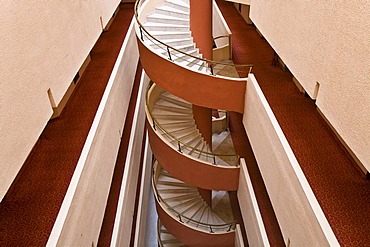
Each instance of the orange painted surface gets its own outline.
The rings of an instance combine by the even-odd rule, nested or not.
[[[195,0],[190,0],[190,30],[192,31],[192,35],[197,47],[200,49],[200,53],[203,54],[203,57],[209,60],[213,60],[213,47],[212,24],[212,11],[213,9],[212,0],[201,0],[203,1]]]
[[[190,102],[197,105],[216,109],[220,109],[242,113],[244,109],[244,101],[246,86],[246,80],[232,80],[203,74],[180,66],[169,60],[154,53],[144,46],[140,39],[138,39],[138,44],[140,55],[140,60],[145,71],[150,78],[161,87],[169,92]]]
[[[239,175],[240,167],[227,168],[206,164],[190,158],[179,152],[173,149],[164,142],[157,135],[152,128],[148,128],[149,140],[154,155],[163,168],[175,177],[191,185],[205,189],[214,190],[234,191],[238,189]],[[147,121],[148,126],[152,126]]]
[[[202,136],[209,146],[211,149],[212,147],[212,109],[205,107],[204,107],[193,105],[192,108],[193,112],[193,116],[198,129],[202,135]]]
[[[166,228],[170,232],[180,241],[185,244],[191,247],[231,247],[235,246],[235,232],[233,231],[223,233],[213,234],[208,234],[204,232],[199,232],[194,229],[190,228],[183,223],[178,220],[173,218],[167,214],[158,203],[156,200],[156,206],[159,219],[160,218],[161,222]]]

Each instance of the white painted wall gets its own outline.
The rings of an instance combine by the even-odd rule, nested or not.
[[[150,197],[152,196],[151,191],[151,186],[152,164],[152,152],[150,148],[148,135],[146,138],[145,148],[143,162],[143,168],[141,178],[140,192],[137,217],[135,231],[135,235],[134,246],[146,246],[147,236],[151,234],[148,230],[148,225],[152,226],[152,227],[156,229],[156,224],[150,225],[150,220],[152,217],[150,209]],[[151,244],[155,245],[155,241]],[[152,231],[156,232],[155,230]]]
[[[366,168],[370,171],[370,99],[369,95],[370,87],[369,79],[370,73],[370,20],[369,16],[370,10],[370,1],[322,1],[318,0],[308,1],[259,0],[252,1],[250,17],[259,30],[274,49],[311,97],[315,97],[315,88],[316,82],[321,83],[316,102],[318,107]]]
[[[242,216],[247,236],[249,246],[270,246],[260,212],[259,207],[257,202],[252,184],[246,164],[244,159],[240,159],[240,168],[239,185],[238,188],[237,195],[240,206]]]
[[[232,34],[224,18],[215,1],[213,1],[213,15],[212,22],[213,20],[212,26],[213,26],[212,30],[212,34],[214,38],[220,36],[226,35],[230,35]],[[227,38],[223,38],[215,41],[218,48],[226,45],[229,45],[229,39]]]
[[[50,88],[56,103],[59,103],[71,82],[101,33],[100,15],[106,23],[113,14],[120,1],[116,0],[101,1],[97,0],[89,1],[2,1],[0,12],[1,33],[0,46],[0,134],[0,200],[2,199],[38,138],[52,114],[52,110],[46,91]]]
[[[236,225],[235,234],[235,247],[244,247],[245,245],[244,246],[244,241],[242,235],[241,229],[239,224]]]
[[[92,246],[96,246],[100,231],[115,165],[127,112],[138,61],[139,55],[136,42],[136,37],[132,21],[130,26],[98,109],[68,189],[50,236],[48,242],[47,246]]]
[[[243,118],[243,123],[247,133],[274,210],[286,244],[290,242],[291,246],[306,246],[308,242],[312,246],[340,246],[316,199],[288,143],[278,123],[253,74],[249,74],[245,100],[245,108]]]
[[[134,213],[135,200],[137,189],[137,185],[139,173],[143,135],[144,135],[144,129],[146,117],[145,110],[145,100],[147,84],[151,81],[143,71],[141,79],[133,121],[128,150],[122,182],[115,220],[111,243],[111,247],[128,247],[130,243],[132,226]]]

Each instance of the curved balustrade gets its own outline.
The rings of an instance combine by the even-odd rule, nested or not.
[[[178,178],[188,183],[204,189],[215,190],[235,191],[238,187],[239,169],[239,155],[216,154],[200,150],[195,147],[183,142],[170,133],[164,132],[179,144],[174,146],[159,133],[159,130],[166,131],[164,127],[152,116],[151,111],[157,99],[163,90],[154,84],[150,87],[148,86],[146,105],[147,120],[148,126],[152,126],[148,130],[149,139],[152,150],[156,158],[165,169]],[[223,156],[233,157],[235,158],[235,162],[233,166],[226,166],[213,162]],[[212,157],[212,162],[206,162],[199,158],[185,154],[183,149],[190,149],[199,154],[205,156]]]
[[[197,228],[198,230],[203,231],[210,232],[208,233],[228,232],[235,229],[236,222],[234,221],[222,224],[210,224],[205,222],[199,221],[197,221],[179,212],[168,204],[161,196],[157,189],[156,180],[158,177],[158,172],[160,168],[158,164],[158,162],[156,162],[153,168],[152,184],[153,188],[154,195],[157,201],[161,203],[161,204],[166,210],[170,212],[171,215],[175,217],[178,221],[182,223],[186,222],[190,225]]]
[[[224,223],[223,221],[217,221],[217,217],[202,199],[196,187],[211,190],[234,191],[238,189],[239,170],[239,156],[235,154],[216,154],[211,152],[193,122],[190,102],[196,105],[216,109],[221,109],[243,113],[247,78],[235,78],[216,75],[217,71],[230,67],[241,74],[250,74],[253,65],[236,65],[204,59],[193,42],[188,25],[187,14],[189,10],[185,3],[177,2],[183,6],[183,10],[170,12],[184,16],[178,21],[182,24],[170,24],[173,18],[162,18],[159,25],[153,22],[154,18],[162,15],[164,9],[169,8],[170,0],[137,0],[135,5],[136,31],[141,63],[150,79],[156,83],[147,87],[146,109],[149,140],[154,156],[163,169],[175,179],[177,184],[188,183],[196,193],[194,200],[201,205],[201,216],[197,211],[193,214],[188,214],[192,209],[185,211],[178,210],[171,200],[178,200],[183,203],[177,195],[169,198],[167,193],[174,193],[171,188],[166,193],[163,187],[174,182],[161,180],[157,183],[158,176],[157,167],[153,174],[152,182],[158,215],[162,223],[179,241],[190,246],[234,246],[235,232],[234,233],[235,222]],[[166,29],[162,32],[148,31],[161,26],[170,26],[183,29],[179,32],[171,32]],[[163,92],[172,94],[188,102],[175,102],[179,107],[170,106],[175,103],[164,96]],[[176,126],[187,126],[181,129],[167,129],[173,120],[178,121]],[[183,133],[190,128],[196,139],[185,138]],[[225,165],[225,157],[234,159],[233,164]],[[167,7],[157,7],[165,2]],[[185,190],[181,188],[175,192],[180,193]],[[141,23],[146,22],[148,29]],[[176,113],[172,115],[167,114],[171,111]],[[188,104],[184,108],[182,103]],[[216,221],[209,220],[213,217]],[[206,213],[207,217],[203,218]]]
[[[146,105],[147,109],[148,121],[152,124],[152,128],[155,130],[160,129],[170,140],[170,142],[177,142],[178,152],[183,153],[183,150],[187,149],[191,150],[195,153],[199,154],[199,156],[205,156],[212,157],[214,166],[215,165],[225,166],[216,162],[216,157],[222,158],[223,157],[234,158],[233,161],[230,161],[227,167],[232,166],[239,166],[240,156],[236,154],[224,154],[211,152],[207,152],[199,149],[195,146],[189,143],[183,141],[179,139],[169,131],[156,119],[152,113],[153,107],[159,96],[164,90],[157,86],[153,83],[150,83],[147,88],[146,95]],[[230,162],[234,162],[231,165]],[[220,112],[225,112],[224,110]],[[226,120],[226,114],[225,117]]]
[[[150,78],[167,91],[197,105],[217,109],[221,109],[243,113],[246,84],[246,78],[233,78],[229,77],[212,75],[217,66],[231,66],[237,70],[242,67],[247,73],[251,71],[253,65],[236,65],[203,59],[170,46],[157,39],[147,31],[140,21],[139,13],[145,11],[139,9],[143,1],[138,0],[135,7],[136,29],[141,62],[146,72]],[[205,66],[209,69],[204,72],[181,65],[180,62],[184,60],[201,67]],[[158,52],[144,42],[151,42],[159,48],[164,52]]]
[[[205,59],[198,57],[175,48],[163,42],[158,39],[147,30],[142,23],[140,16],[139,16],[142,11],[140,8],[144,3],[149,1],[143,0],[137,0],[135,4],[135,17],[137,25],[136,27],[137,33],[141,41],[147,40],[150,41],[158,47],[167,53],[166,55],[169,60],[173,60],[172,57],[180,56],[177,54],[180,54],[185,57],[181,60],[187,60],[194,59],[197,61],[201,61],[208,65],[209,71],[213,76],[213,68],[218,65],[226,66],[235,68],[236,71],[241,72],[247,72],[248,74],[252,71],[253,65],[251,64],[233,64],[225,63],[217,61]],[[213,38],[216,40],[222,38],[226,38],[230,39],[230,35],[223,35]],[[148,12],[143,12],[146,13]]]
[[[172,207],[161,197],[160,193],[158,193],[156,181],[159,175],[160,167],[156,161],[153,170],[152,182],[153,192],[156,202],[156,206],[159,217],[163,225],[180,241],[190,246],[196,246],[202,243],[202,246],[233,246],[234,244],[236,222],[234,221],[223,224],[211,224],[204,222],[195,220],[182,214]]]

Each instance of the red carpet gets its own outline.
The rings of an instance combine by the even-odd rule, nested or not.
[[[92,60],[86,70],[64,110],[60,118],[50,121],[45,128],[39,139],[12,185],[5,198],[0,205],[0,246],[45,246],[62,202],[82,149],[111,72],[133,15],[133,4],[121,4],[121,8],[109,30],[103,33],[92,50],[91,55]]]
[[[267,42],[259,36],[253,27],[245,23],[232,4],[217,0],[219,6],[233,34],[233,57],[235,63],[254,63],[253,71],[271,107],[299,162],[301,167],[309,182],[341,246],[370,246],[370,228],[368,227],[370,218],[370,182],[365,180],[363,175],[348,153],[337,139],[333,132],[319,114],[313,101],[299,92],[292,81],[291,75],[271,65],[273,58],[273,51]]]

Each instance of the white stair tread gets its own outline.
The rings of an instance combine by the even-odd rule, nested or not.
[[[182,14],[188,15],[190,13],[177,9],[167,5],[162,5],[155,8],[158,9],[168,11],[177,13]]]
[[[165,44],[173,46],[171,45],[175,44],[176,46],[176,43],[187,44],[194,44],[193,42],[193,38],[191,37],[187,38],[181,39],[174,38],[176,39],[161,39],[161,42],[165,43]],[[154,40],[145,40],[144,43],[148,45],[157,45],[164,46],[158,42]]]
[[[188,7],[189,9],[189,4],[184,2],[185,1],[177,0],[166,0],[166,2],[168,2],[176,4],[183,7]]]
[[[161,105],[161,106],[176,107],[180,109],[186,109],[190,111],[191,111],[191,105],[181,101],[167,97],[162,95],[161,94],[160,99],[156,102],[156,106]]]
[[[153,12],[153,13],[150,14],[146,17],[148,18],[152,18],[168,20],[175,20],[188,22],[189,20],[190,19],[186,19],[179,17],[173,16],[161,14]]]
[[[185,27],[189,27],[189,25],[174,24],[168,23],[163,23],[153,22],[147,21],[149,22],[145,22],[144,27],[151,26],[162,27],[164,28],[163,32],[164,31],[168,28],[174,28],[181,27],[179,28]]]
[[[215,233],[218,230],[216,226],[226,224],[205,202],[200,195],[197,188],[193,186],[187,184],[171,176],[168,172],[163,169],[162,168],[159,174],[158,179],[156,184],[158,192],[162,198],[171,209],[169,212],[173,210],[177,211],[175,217],[178,217],[177,213],[181,214],[184,222],[197,227],[204,230],[209,231],[211,227],[207,224],[213,225],[217,225],[212,228]],[[220,229],[220,230],[224,231],[224,228]]]
[[[151,31],[150,34],[154,36],[159,35],[173,35],[180,34],[189,35],[190,38],[191,32],[189,31]]]

